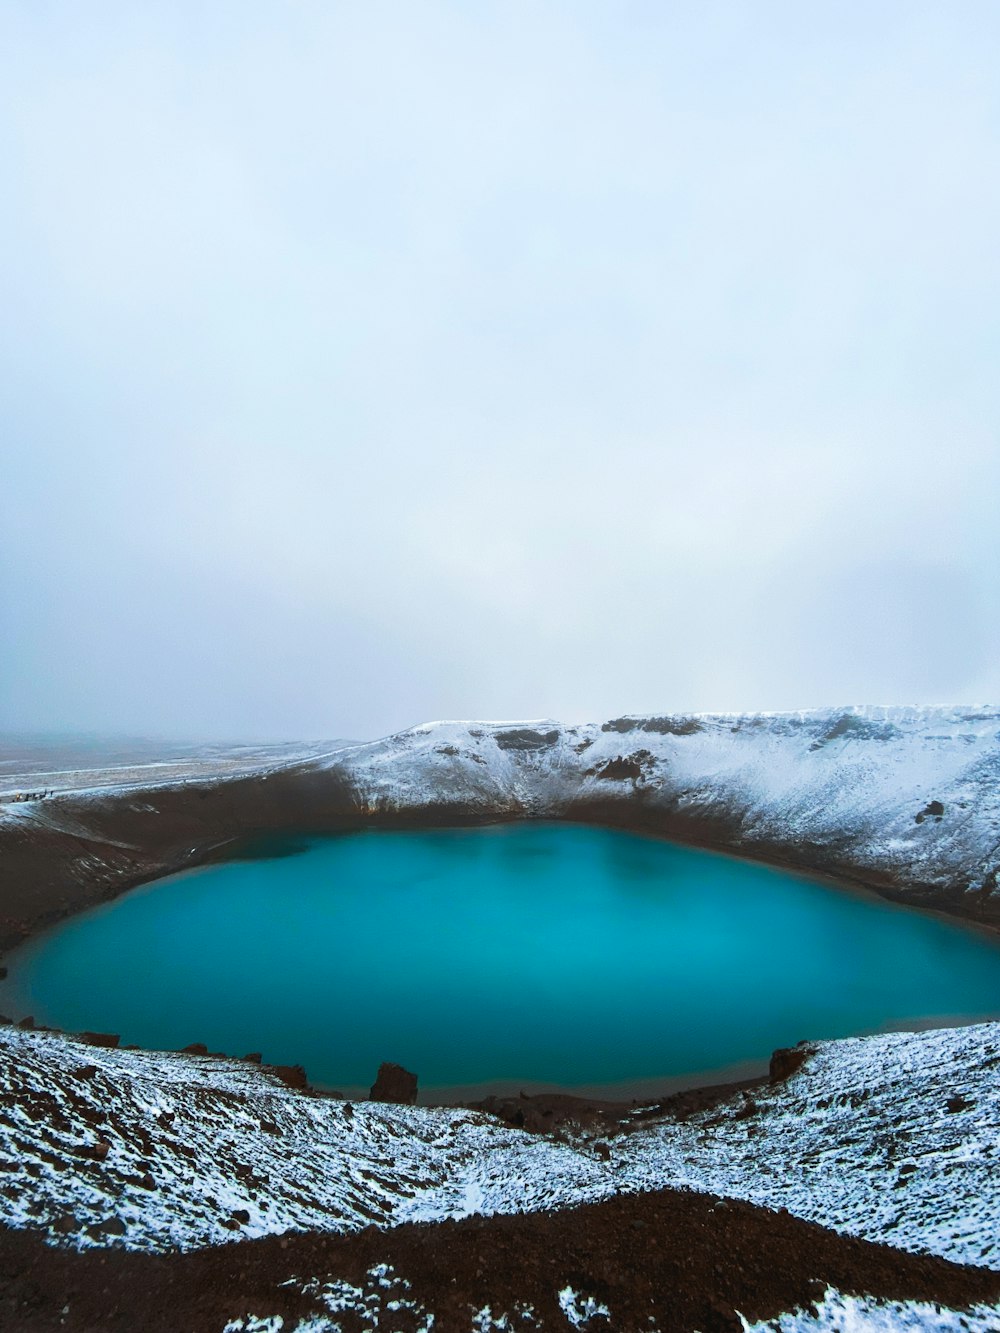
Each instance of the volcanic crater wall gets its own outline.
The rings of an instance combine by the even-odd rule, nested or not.
[[[215,858],[234,856],[254,836],[376,828],[452,826],[535,818],[570,820],[630,829],[848,880],[909,903],[1000,926],[1000,709],[857,708],[773,715],[624,716],[598,724],[447,722],[425,724],[384,739],[230,778],[200,777],[196,770],[167,785],[94,786],[21,801],[0,800],[0,946],[5,947],[48,923],[150,879]]]

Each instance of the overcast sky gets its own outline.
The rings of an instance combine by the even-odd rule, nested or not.
[[[979,702],[1000,699],[1000,7],[994,1],[786,3],[336,0],[80,3],[8,0],[0,8],[0,725],[214,738],[367,737],[438,717],[598,719],[628,711],[787,709],[850,702]]]

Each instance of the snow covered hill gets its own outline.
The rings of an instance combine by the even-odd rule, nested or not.
[[[229,1059],[98,1048],[62,1035],[0,1027],[0,1223],[37,1229],[76,1245],[171,1250],[289,1231],[339,1231],[484,1214],[528,1212],[668,1186],[687,1187],[780,1209],[851,1235],[970,1264],[996,1267],[1000,1253],[1000,1175],[996,1161],[1000,1102],[1000,1023],[820,1043],[790,1077],[688,1116],[640,1114],[608,1143],[595,1129],[570,1132],[564,1141],[528,1134],[473,1111],[345,1102],[288,1088],[266,1069]]]
[[[147,880],[199,863],[249,835],[293,830],[330,831],[366,827],[428,826],[542,818],[613,824],[858,882],[894,898],[1000,925],[1000,709],[856,708],[791,714],[621,717],[598,724],[447,722],[425,724],[373,743],[342,746],[326,754],[270,761],[237,776],[197,774],[157,784],[134,773],[124,785],[101,779],[36,800],[0,801],[0,853],[6,872],[0,891],[0,947],[53,920]]]
[[[994,709],[860,708],[791,714],[624,717],[597,724],[564,727],[556,723],[431,723],[320,761],[350,787],[362,815],[374,819],[395,815],[477,818],[529,816],[613,822],[855,878],[887,892],[948,907],[960,913],[996,919],[1000,914],[1000,711]]]

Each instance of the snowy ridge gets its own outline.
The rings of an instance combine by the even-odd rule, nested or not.
[[[638,1131],[614,1144],[624,1173],[633,1185],[679,1184],[780,1209],[844,1233],[970,1264],[997,1268],[1000,1255],[1000,1024],[991,1023],[953,1029],[884,1034],[815,1044],[803,1067],[786,1081],[765,1087],[679,1123],[674,1119]]]
[[[332,756],[324,765],[351,783],[362,815],[405,814],[451,806],[469,816],[603,817],[617,809],[620,821],[695,836],[709,828],[714,842],[747,852],[770,852],[819,869],[831,869],[921,897],[943,900],[975,914],[1000,914],[1000,710],[989,708],[855,708],[784,714],[624,717],[597,724],[442,722],[429,724]]]
[[[1000,711],[996,708],[863,708],[762,715],[627,716],[571,727],[553,721],[428,723],[377,741],[265,763],[237,776],[195,774],[165,783],[133,773],[124,786],[111,770],[39,800],[0,801],[0,853],[17,858],[21,878],[7,883],[0,907],[0,930],[8,943],[61,913],[190,865],[250,832],[483,823],[522,818],[548,818],[617,825],[857,881],[890,897],[1000,924]]]
[[[891,1034],[819,1044],[791,1078],[682,1119],[637,1117],[630,1132],[612,1138],[609,1159],[582,1130],[564,1143],[524,1133],[473,1111],[342,1102],[288,1089],[266,1070],[238,1061],[92,1047],[62,1035],[0,1027],[0,1223],[43,1230],[78,1247],[118,1245],[147,1250],[181,1249],[292,1230],[346,1231],[361,1227],[558,1207],[665,1186],[680,1186],[780,1208],[850,1235],[993,1268],[1000,1248],[1000,1142],[1000,1023],[919,1033]]]
[[[186,1249],[246,1237],[300,1230],[351,1230],[366,1226],[552,1206],[569,1193],[587,1199],[610,1191],[610,1179],[588,1153],[533,1138],[469,1111],[344,1102],[293,1091],[263,1069],[240,1061],[93,1047],[60,1035],[2,1027],[0,1036],[0,1221],[9,1226],[43,1228],[80,1246],[120,1244],[139,1249]]]

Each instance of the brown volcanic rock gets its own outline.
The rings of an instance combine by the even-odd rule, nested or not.
[[[790,1077],[802,1067],[808,1057],[814,1053],[814,1048],[807,1045],[800,1045],[793,1048],[779,1048],[772,1053],[769,1066],[769,1079],[772,1084],[784,1081]]]
[[[485,1112],[512,1127],[539,1134],[549,1134],[565,1125],[569,1125],[601,1130],[607,1133],[616,1133],[622,1131],[628,1116],[636,1109],[632,1102],[615,1102],[583,1097],[578,1095],[547,1092],[527,1094],[522,1091],[518,1096],[492,1096],[468,1103],[469,1109]]]
[[[309,1087],[306,1070],[300,1065],[274,1065],[269,1067],[272,1073],[283,1083],[291,1089],[304,1090]]]
[[[85,1031],[78,1034],[81,1041],[93,1046],[107,1048],[117,1048],[120,1043],[120,1036],[116,1034]]]
[[[369,1100],[406,1105],[416,1104],[417,1092],[417,1076],[395,1063],[383,1062],[379,1068],[376,1080],[370,1089]]]

